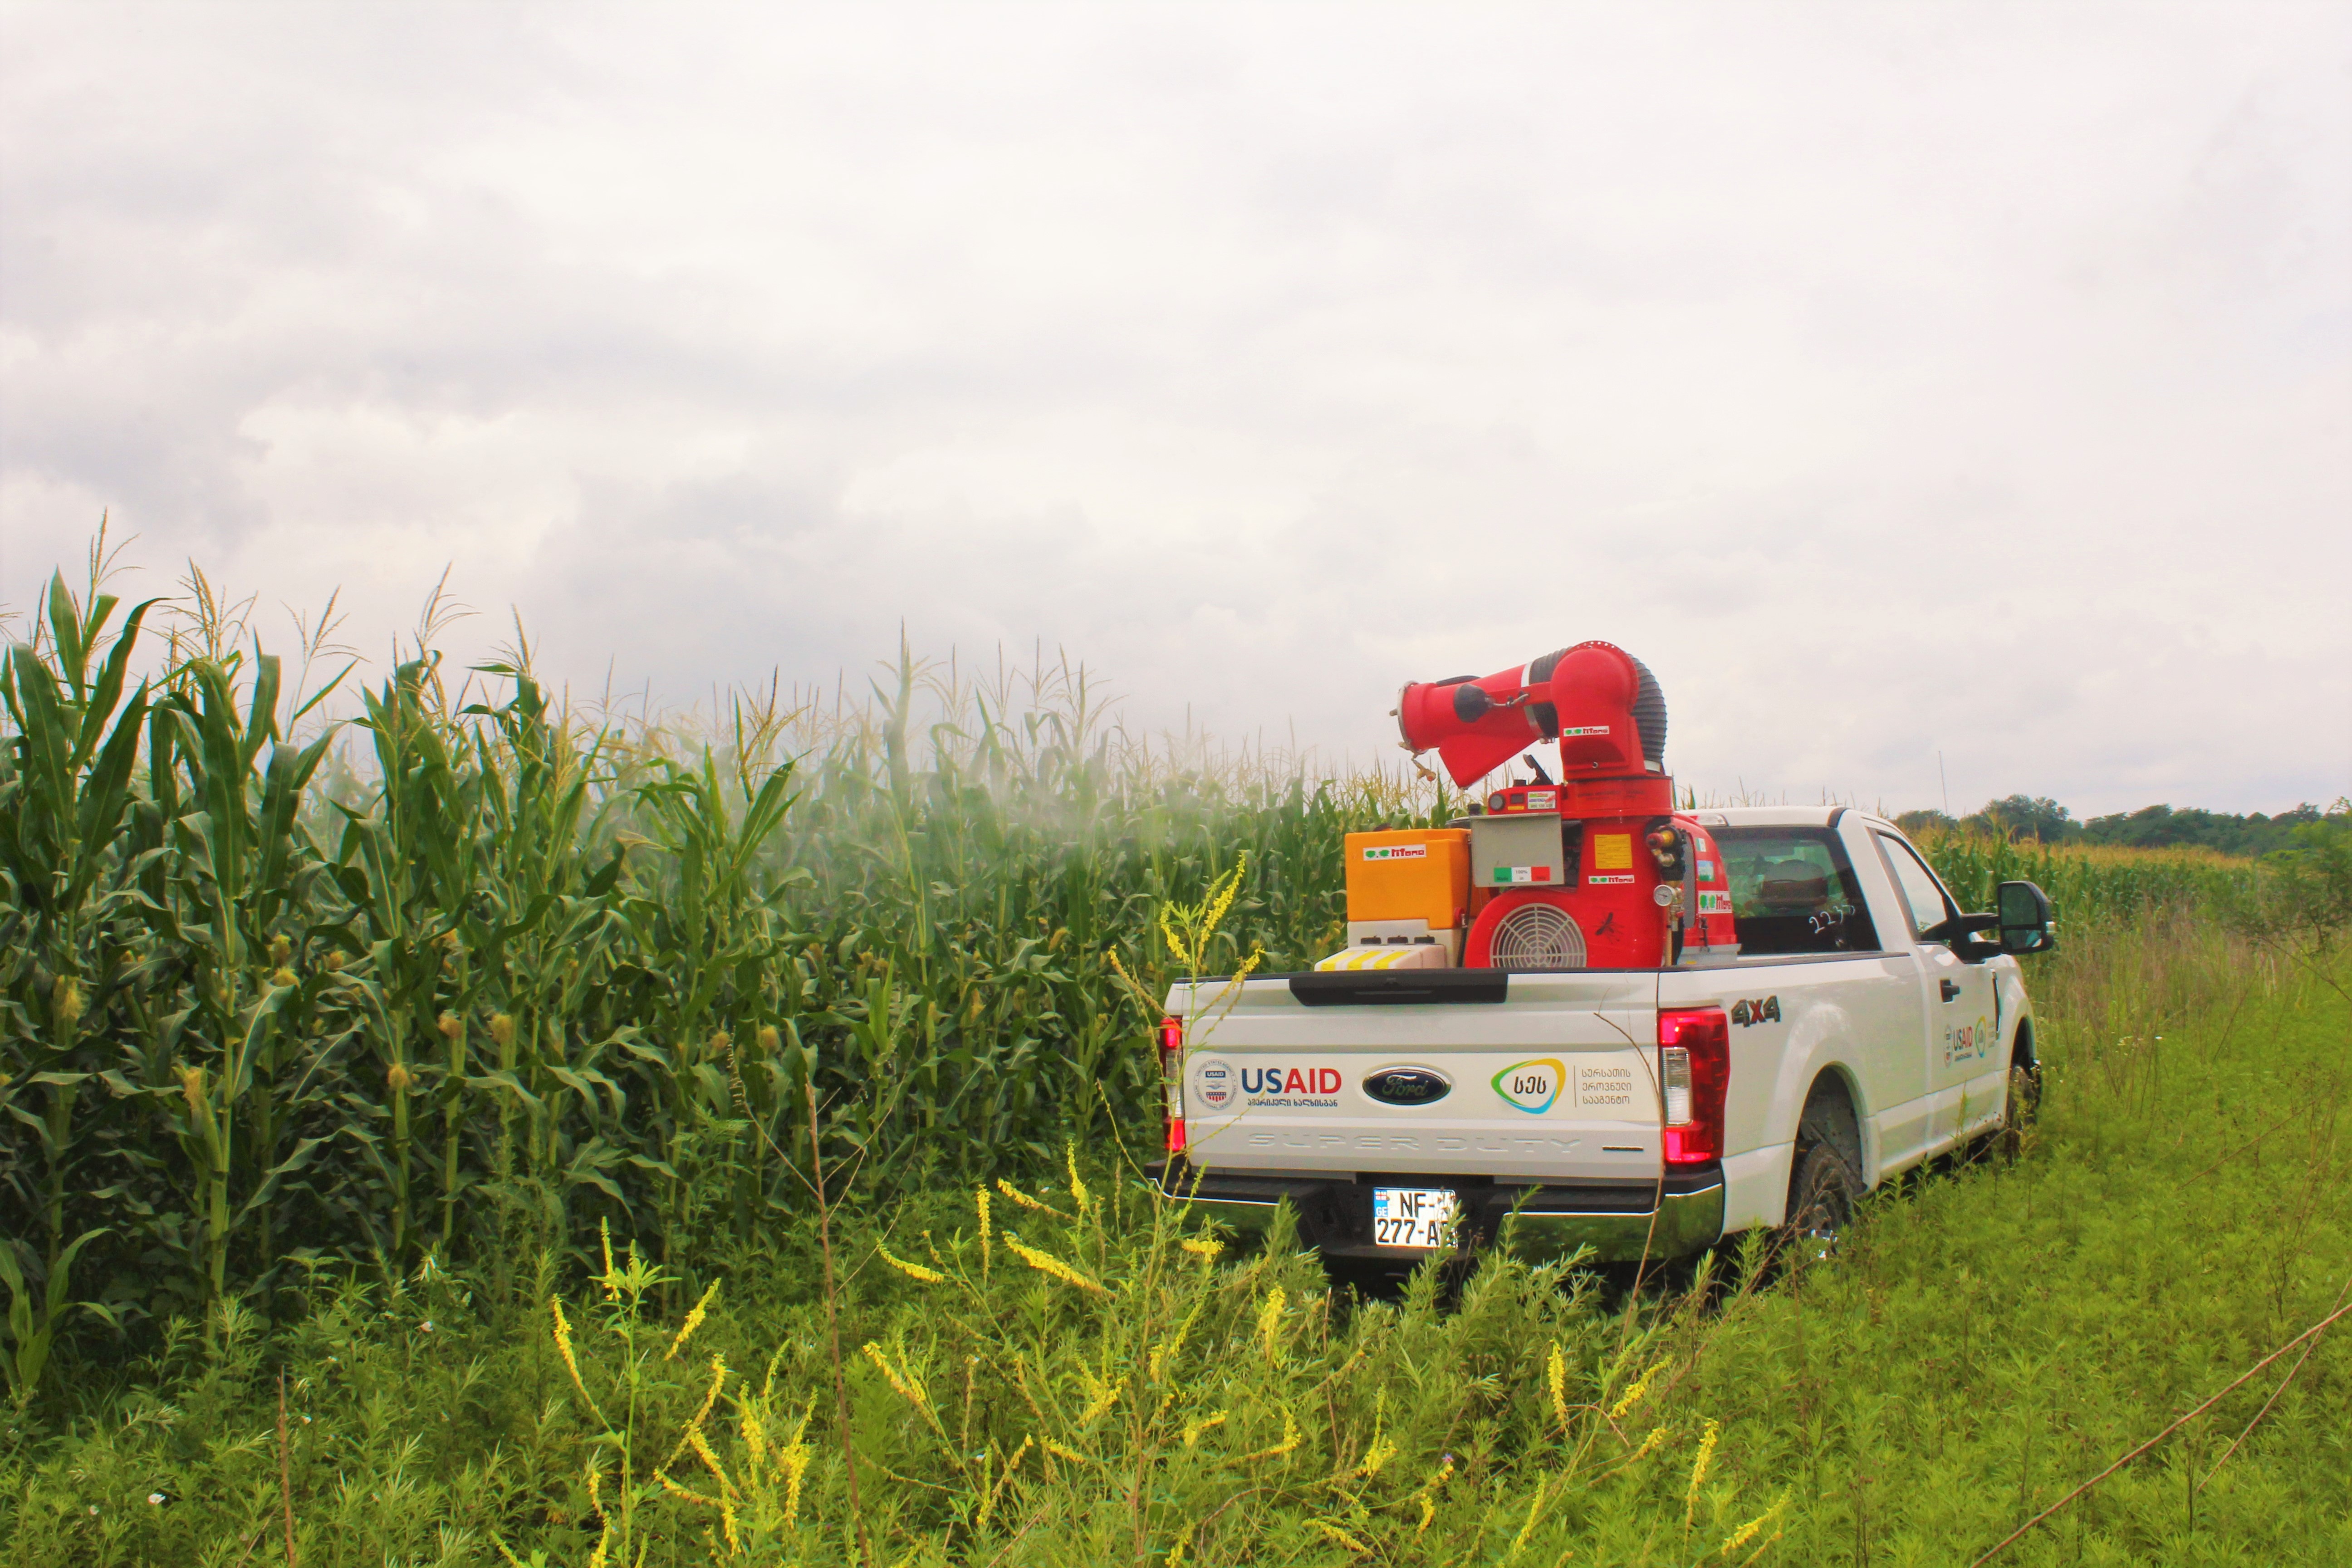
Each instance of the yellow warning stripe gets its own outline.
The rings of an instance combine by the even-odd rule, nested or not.
[[[1398,966],[1415,953],[1417,947],[1411,945],[1386,945],[1376,947],[1367,945],[1347,949],[1320,960],[1316,966],[1317,970],[1325,972],[1381,970]]]

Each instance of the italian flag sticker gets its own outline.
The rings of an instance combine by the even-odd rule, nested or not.
[[[1496,867],[1493,868],[1492,880],[1496,885],[1548,883],[1551,880],[1551,868],[1546,866]]]

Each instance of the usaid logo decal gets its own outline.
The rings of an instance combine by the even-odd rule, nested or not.
[[[1210,1110],[1221,1110],[1234,1102],[1238,1090],[1237,1075],[1230,1064],[1219,1058],[1209,1058],[1195,1061],[1192,1075],[1192,1091],[1194,1100]]]
[[[1342,1076],[1337,1069],[1325,1068],[1288,1068],[1271,1066],[1259,1068],[1244,1068],[1241,1074],[1242,1091],[1254,1096],[1284,1097],[1336,1094],[1341,1087]]]

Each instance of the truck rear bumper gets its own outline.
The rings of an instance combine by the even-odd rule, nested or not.
[[[1663,1179],[1536,1184],[1496,1182],[1488,1178],[1364,1173],[1322,1177],[1263,1175],[1246,1171],[1195,1168],[1180,1159],[1150,1170],[1163,1192],[1244,1232],[1263,1231],[1286,1199],[1297,1213],[1301,1239],[1328,1256],[1410,1263],[1424,1254],[1421,1249],[1375,1246],[1371,1241],[1371,1191],[1374,1185],[1452,1188],[1458,1194],[1468,1232],[1482,1244],[1504,1234],[1516,1255],[1538,1261],[1568,1256],[1582,1247],[1593,1261],[1662,1259],[1696,1254],[1718,1242],[1724,1231],[1726,1187],[1719,1164],[1674,1172]]]

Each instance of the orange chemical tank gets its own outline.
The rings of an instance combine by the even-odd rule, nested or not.
[[[1347,834],[1344,847],[1349,947],[1433,945],[1444,949],[1447,965],[1458,962],[1469,897],[1469,831],[1457,828],[1386,830]]]

